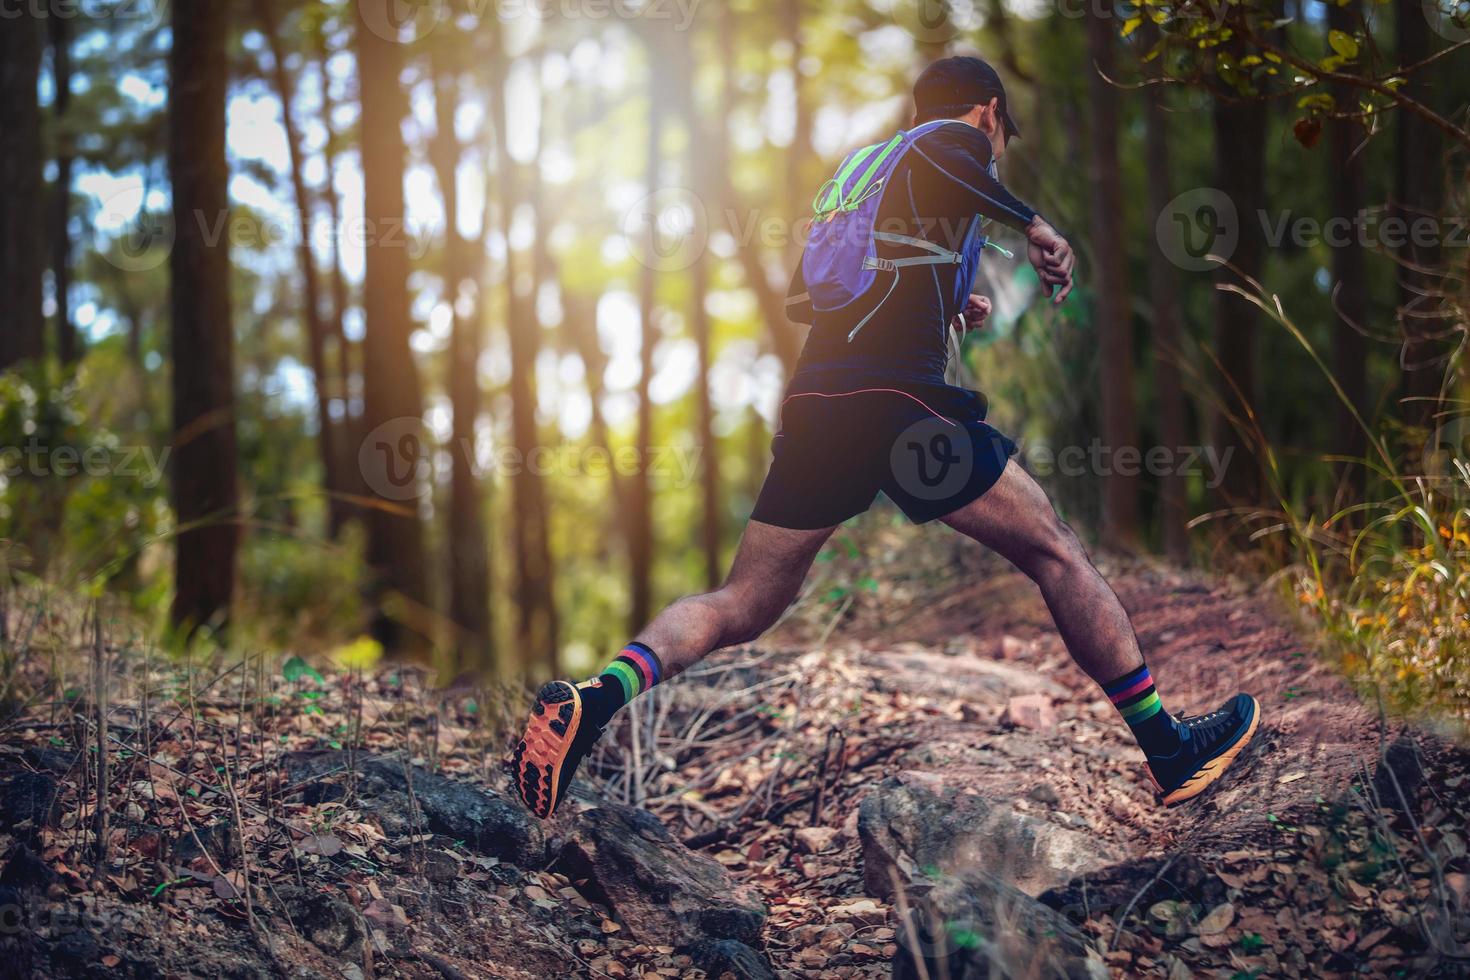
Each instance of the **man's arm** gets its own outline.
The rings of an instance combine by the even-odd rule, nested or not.
[[[990,171],[992,152],[990,141],[978,130],[963,123],[939,128],[919,139],[912,147],[938,174],[947,196],[956,194],[965,213],[979,214],[1023,233],[1038,213],[1007,190]]]
[[[933,167],[948,192],[959,195],[962,213],[977,213],[1023,233],[1028,241],[1028,256],[1053,304],[1060,304],[1072,290],[1075,257],[1069,243],[1032,208],[1013,195],[991,172],[992,149],[988,137],[968,124],[941,127],[914,144],[914,150]]]

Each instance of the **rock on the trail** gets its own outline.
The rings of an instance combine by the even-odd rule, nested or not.
[[[578,814],[554,865],[574,881],[587,879],[583,891],[588,899],[610,907],[632,939],[683,946],[709,939],[729,939],[748,944],[756,942],[767,911],[752,887],[737,884],[718,862],[685,848],[656,817],[646,811],[622,805],[607,805]]]
[[[1373,788],[1378,798],[1378,805],[1400,813],[1413,808],[1417,792],[1424,779],[1424,773],[1415,741],[1408,736],[1400,736],[1388,745],[1379,761],[1372,779]]]
[[[994,976],[1087,979],[1109,976],[1102,961],[1089,955],[1089,940],[1066,919],[983,869],[969,868],[962,875],[931,878],[915,873],[903,887],[909,915],[898,926],[892,969],[894,980],[914,980],[944,976],[954,980],[987,980]]]
[[[1002,801],[954,789],[937,792],[900,777],[887,779],[864,799],[859,809],[858,830],[862,846],[864,883],[869,894],[887,898],[895,891],[890,869],[960,875],[971,869],[981,869],[1011,883],[1024,894],[1034,895],[1065,882],[1079,874],[1112,863],[1117,859],[1097,837],[1018,812]]]
[[[1118,915],[1131,903],[1137,908],[1145,910],[1161,900],[1187,895],[1190,901],[1213,909],[1227,900],[1226,886],[1207,863],[1194,854],[1183,852],[1164,857],[1141,858],[1103,868],[1038,895],[1039,902],[1077,921],[1082,921],[1105,909]]]
[[[794,831],[793,836],[799,849],[805,853],[813,855],[819,854],[831,848],[838,834],[838,829],[822,826],[803,827]]]
[[[343,899],[327,893],[308,888],[287,888],[280,894],[284,909],[296,931],[323,952],[340,961],[350,964],[368,964],[369,936],[367,927],[362,917],[354,907]]]
[[[43,891],[56,879],[56,875],[45,861],[29,849],[25,844],[21,842],[13,851],[0,874],[0,886],[21,891]],[[0,909],[4,909],[8,902],[0,902]]]
[[[754,949],[738,941],[726,939],[696,943],[689,951],[694,964],[705,972],[708,977],[717,978],[730,974],[738,980],[774,980],[775,976],[763,955]]]
[[[11,831],[22,829],[33,835],[55,817],[56,802],[59,785],[56,779],[44,773],[19,772],[0,780],[0,830]]]
[[[423,829],[463,841],[468,848],[524,868],[540,868],[546,861],[545,837],[540,824],[523,806],[496,791],[447,778],[394,758],[360,753],[355,758],[357,802],[365,811],[376,814],[396,831],[409,829],[420,822]],[[288,782],[293,786],[328,780],[346,782],[349,757],[344,751],[290,753],[282,760]]]
[[[1048,731],[1056,727],[1058,718],[1052,698],[1045,694],[1018,695],[1010,698],[1001,720],[1005,726],[1026,728],[1035,731]]]

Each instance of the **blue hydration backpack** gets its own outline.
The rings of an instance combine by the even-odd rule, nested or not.
[[[965,125],[955,120],[942,118],[899,132],[887,141],[860,148],[848,155],[836,174],[822,185],[813,201],[814,217],[798,274],[807,291],[787,297],[788,311],[799,322],[813,322],[804,312],[825,313],[845,309],[864,297],[883,273],[889,276],[888,292],[848,334],[849,343],[883,305],[897,283],[899,268],[921,265],[950,266],[963,282],[955,285],[968,291],[987,239],[979,233],[980,221],[976,217],[958,252],[924,239],[876,230],[876,219],[888,181],[897,165],[919,137],[944,124]],[[875,247],[879,241],[911,247],[924,254],[895,259],[879,258]],[[991,245],[1009,257],[1007,250]]]

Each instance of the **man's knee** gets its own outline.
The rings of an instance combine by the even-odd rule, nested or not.
[[[1078,537],[1069,525],[1053,514],[1034,541],[1022,569],[1034,578],[1041,579],[1065,574],[1080,563],[1087,562],[1085,552]]]
[[[710,596],[718,601],[723,627],[722,645],[728,646],[751,642],[760,636],[773,625],[793,598],[783,591],[743,587],[728,584]]]

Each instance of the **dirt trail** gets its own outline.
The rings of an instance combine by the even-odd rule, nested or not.
[[[1327,815],[1325,801],[1339,801],[1355,778],[1374,771],[1383,743],[1393,736],[1288,623],[1276,602],[1218,581],[1140,565],[1104,569],[1130,611],[1167,706],[1176,712],[1203,713],[1242,689],[1257,696],[1263,708],[1263,727],[1226,782],[1202,801],[1172,811],[1157,807],[1127,729],[1097,689],[1069,660],[1036,589],[1016,573],[983,574],[897,616],[862,616],[837,631],[827,650],[792,656],[802,681],[791,691],[792,717],[815,719],[788,732],[781,752],[813,755],[823,726],[848,734],[847,756],[877,757],[836,779],[820,814],[784,814],[773,826],[745,818],[720,855],[738,878],[760,887],[773,911],[767,938],[774,962],[808,976],[887,975],[867,954],[888,954],[905,940],[890,906],[882,928],[863,905],[883,883],[859,870],[874,860],[874,844],[857,826],[865,798],[923,790],[974,824],[975,840],[926,842],[933,816],[905,818],[891,836],[915,854],[945,851],[956,866],[981,866],[1072,915],[1103,947],[1136,933],[1106,960],[1116,973],[1188,976],[1192,967],[1225,976],[1292,975],[1381,954],[1384,968],[1413,958],[1384,939],[1412,940],[1385,929],[1361,952],[1354,949],[1381,911],[1346,883],[1350,904],[1340,903],[1330,869],[1296,873],[1293,862],[1319,861],[1326,846],[1359,848],[1350,819]],[[748,793],[768,792],[773,768],[745,760],[728,780]],[[826,838],[807,825],[835,829],[834,850],[815,855],[806,841]],[[1414,889],[1402,882],[1386,890],[1390,907]],[[849,685],[865,690],[860,703],[841,708]],[[1150,920],[1150,910],[1180,918],[1173,926]],[[812,640],[798,630],[789,642],[798,647]],[[1454,755],[1442,776],[1464,764]]]
[[[84,703],[66,725],[49,724],[47,709],[9,727],[0,754],[0,976],[618,977],[861,978],[982,976],[1463,976],[1470,961],[1470,763],[1462,752],[1382,724],[1290,626],[1274,600],[1219,581],[1135,563],[1103,569],[1131,612],[1167,708],[1201,713],[1242,689],[1262,701],[1260,733],[1219,790],[1177,811],[1157,808],[1136,747],[1116,712],[1066,655],[1034,585],[963,550],[922,561],[916,548],[877,537],[851,556],[860,587],[834,586],[849,571],[832,562],[783,625],[752,648],[722,652],[620,715],[555,821],[538,823],[507,795],[498,762],[511,733],[483,725],[485,700],[437,699],[406,671],[293,679],[253,694],[268,710],[237,713],[249,692],[220,692],[194,717],[114,700],[114,730],[138,744],[114,758],[110,863],[105,879],[92,874]],[[362,746],[345,754],[336,740],[364,715]],[[914,916],[932,913],[945,935],[935,940]],[[237,791],[244,809],[240,836],[227,797]]]

